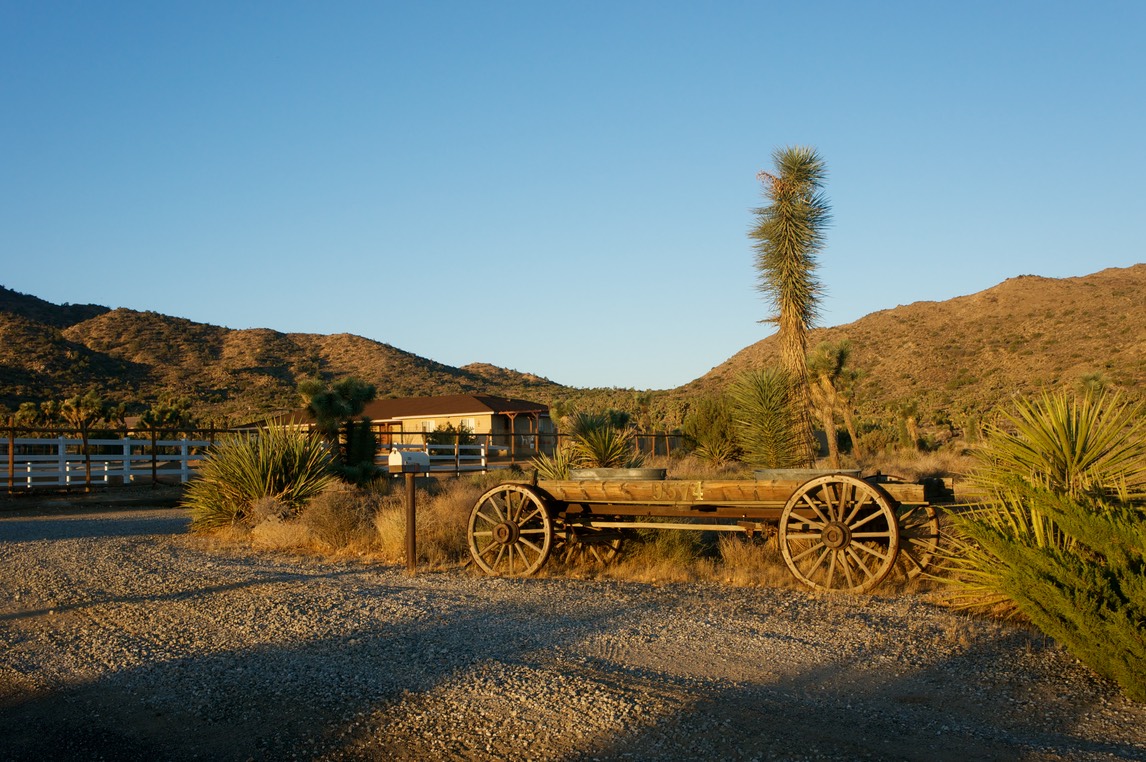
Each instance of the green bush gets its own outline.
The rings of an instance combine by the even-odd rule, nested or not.
[[[735,439],[733,410],[730,400],[723,396],[702,398],[697,401],[686,417],[683,423],[683,432],[697,457],[715,466],[722,466],[740,457],[740,448]]]
[[[273,498],[295,514],[306,501],[323,490],[334,478],[335,460],[329,448],[321,439],[283,427],[269,427],[251,435],[236,435],[228,437],[211,447],[199,471],[199,476],[189,484],[182,504],[192,510],[192,529],[202,531],[243,521],[256,503],[265,498]]]
[[[972,476],[985,496],[981,504],[951,518],[954,534],[940,554],[939,577],[950,585],[945,596],[955,605],[1024,616],[1100,674],[1117,681],[1134,698],[1146,701],[1146,508],[1142,488],[1146,465],[1146,440],[1141,406],[1123,403],[1118,396],[1091,389],[1076,396],[1044,394],[1040,400],[1019,400],[1015,411],[989,431],[988,439],[976,454],[979,463]]]
[[[1131,698],[1146,702],[1146,516],[1140,508],[1124,503],[1057,495],[1046,489],[1027,485],[1011,492],[1011,515],[1037,513],[1048,518],[1066,543],[1040,545],[1029,541],[1030,534],[1013,532],[990,515],[969,515],[957,523],[965,538],[998,562],[990,575],[990,583],[1036,626],[1101,675],[1117,682]]]

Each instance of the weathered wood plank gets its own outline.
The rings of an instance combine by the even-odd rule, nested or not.
[[[537,486],[559,501],[577,503],[644,504],[655,505],[711,504],[734,505],[738,504],[783,505],[801,484],[795,481],[714,480],[615,481],[604,480],[540,480]],[[908,483],[879,484],[895,500],[902,503],[926,503],[924,485]]]
[[[661,504],[750,503],[783,504],[799,484],[792,482],[733,480],[610,481],[606,480],[564,481],[541,480],[537,485],[554,498],[563,502]]]

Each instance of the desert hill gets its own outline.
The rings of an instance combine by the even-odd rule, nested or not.
[[[198,408],[216,418],[245,418],[272,411],[297,407],[297,382],[308,378],[357,376],[377,385],[381,397],[478,392],[545,398],[563,387],[536,376],[487,365],[455,368],[355,335],[286,334],[267,329],[235,330],[149,312],[94,307],[56,306],[0,287],[0,404],[14,410],[21,402],[59,399],[96,387],[106,399],[144,405],[153,402],[163,392],[192,399]]]
[[[643,395],[624,389],[572,389],[535,375],[477,362],[457,369],[377,341],[353,335],[287,334],[268,329],[235,330],[155,313],[88,305],[57,305],[0,287],[0,406],[15,409],[21,402],[60,399],[95,388],[108,400],[144,407],[164,393],[191,398],[202,418],[236,420],[297,406],[297,382],[313,377],[338,378],[354,375],[376,384],[382,397],[478,392],[515,396],[566,407],[630,409],[644,428],[677,427],[690,399],[723,389],[744,370],[775,362],[779,356],[774,336],[751,345],[700,378],[678,389]],[[1093,373],[1139,397],[1146,395],[1146,263],[1075,278],[1017,277],[979,293],[940,302],[919,302],[873,313],[850,324],[815,330],[811,343],[849,339],[853,348],[851,366],[860,373],[856,402],[861,416],[878,421],[900,404],[914,404],[925,418],[986,412],[1018,392],[1030,393],[1046,386],[1075,383]]]
[[[1019,393],[1032,393],[1044,387],[1075,383],[1088,374],[1100,374],[1110,383],[1140,397],[1146,394],[1146,263],[1126,268],[1113,268],[1082,277],[1055,279],[1027,275],[1011,279],[985,291],[940,302],[919,302],[873,313],[850,324],[815,330],[810,342],[850,340],[852,347],[851,365],[861,373],[856,401],[862,415],[877,417],[897,404],[915,402],[923,413],[955,415],[969,411],[983,412]],[[778,362],[778,343],[773,335],[746,348],[681,390],[686,395],[720,390],[744,370]]]

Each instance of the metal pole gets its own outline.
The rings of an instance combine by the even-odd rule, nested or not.
[[[406,543],[407,570],[411,575],[415,574],[417,554],[416,545],[415,506],[415,474],[408,471],[405,475],[406,483],[406,526],[407,530]]]

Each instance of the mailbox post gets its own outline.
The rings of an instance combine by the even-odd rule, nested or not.
[[[429,456],[426,452],[392,449],[388,458],[388,469],[391,474],[405,474],[406,490],[406,543],[407,571],[411,574],[415,574],[417,557],[416,542],[416,513],[415,504],[416,496],[415,481],[416,473],[429,472]]]

